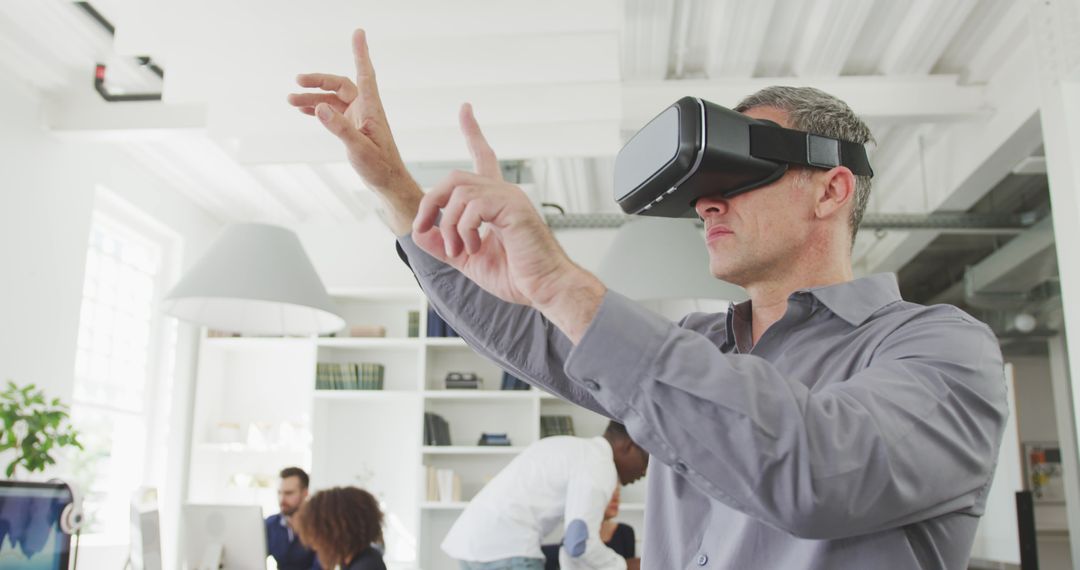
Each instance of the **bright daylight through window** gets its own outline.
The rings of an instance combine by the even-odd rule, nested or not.
[[[166,394],[171,384],[173,356],[176,342],[176,320],[161,317],[156,309],[168,252],[166,246],[138,228],[138,224],[125,224],[99,213],[94,215],[88,246],[77,348],[72,415],[86,449],[72,458],[70,473],[85,495],[86,533],[106,536],[109,542],[124,542],[127,538],[130,499],[139,488],[155,480],[155,443],[160,440],[158,394]]]

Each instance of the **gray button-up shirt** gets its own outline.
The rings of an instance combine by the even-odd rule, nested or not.
[[[675,324],[610,290],[577,347],[535,309],[499,301],[452,268],[432,258],[405,236],[398,241],[432,305],[472,347],[523,379],[625,424],[633,438],[654,456],[649,470],[643,567],[656,570],[695,569],[856,569],[965,568],[991,480],[1007,412],[1002,356],[995,337],[987,327],[953,306],[919,306],[901,300],[894,276],[885,274],[791,294],[785,315],[751,347],[749,304],[735,306],[725,314],[694,313]]]

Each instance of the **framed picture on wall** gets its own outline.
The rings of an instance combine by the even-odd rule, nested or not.
[[[1060,448],[1058,442],[1024,442],[1023,447],[1026,488],[1032,492],[1035,503],[1065,503],[1065,498],[1062,471],[1062,465]]]

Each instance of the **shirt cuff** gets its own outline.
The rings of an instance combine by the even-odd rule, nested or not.
[[[445,267],[445,263],[432,256],[420,248],[413,240],[410,233],[397,238],[398,245],[408,258],[408,264],[413,272],[418,276],[422,275],[427,276],[437,273],[441,268]]]
[[[653,362],[657,360],[659,350],[671,333],[673,323],[609,289],[605,294],[599,310],[580,341],[571,351],[564,367],[565,373],[586,389],[607,410],[617,418],[622,418],[644,383],[653,377]]]

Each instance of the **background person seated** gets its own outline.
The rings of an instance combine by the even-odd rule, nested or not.
[[[289,467],[281,470],[278,494],[280,512],[267,518],[265,522],[266,528],[268,553],[276,560],[278,570],[321,570],[314,552],[305,547],[297,537],[292,519],[308,496],[309,475],[300,467]]]
[[[600,538],[606,546],[625,559],[635,559],[636,539],[633,528],[626,524],[617,522],[613,519],[618,515],[620,503],[620,487],[616,487],[611,499],[604,512],[604,518],[600,528]],[[541,546],[545,557],[545,570],[559,570],[559,550],[562,543]]]
[[[370,493],[355,487],[337,487],[317,492],[301,507],[294,518],[294,526],[302,542],[312,548],[324,568],[339,568],[343,570],[386,570],[381,553],[374,545],[383,543],[382,525],[383,517],[377,501]]]

